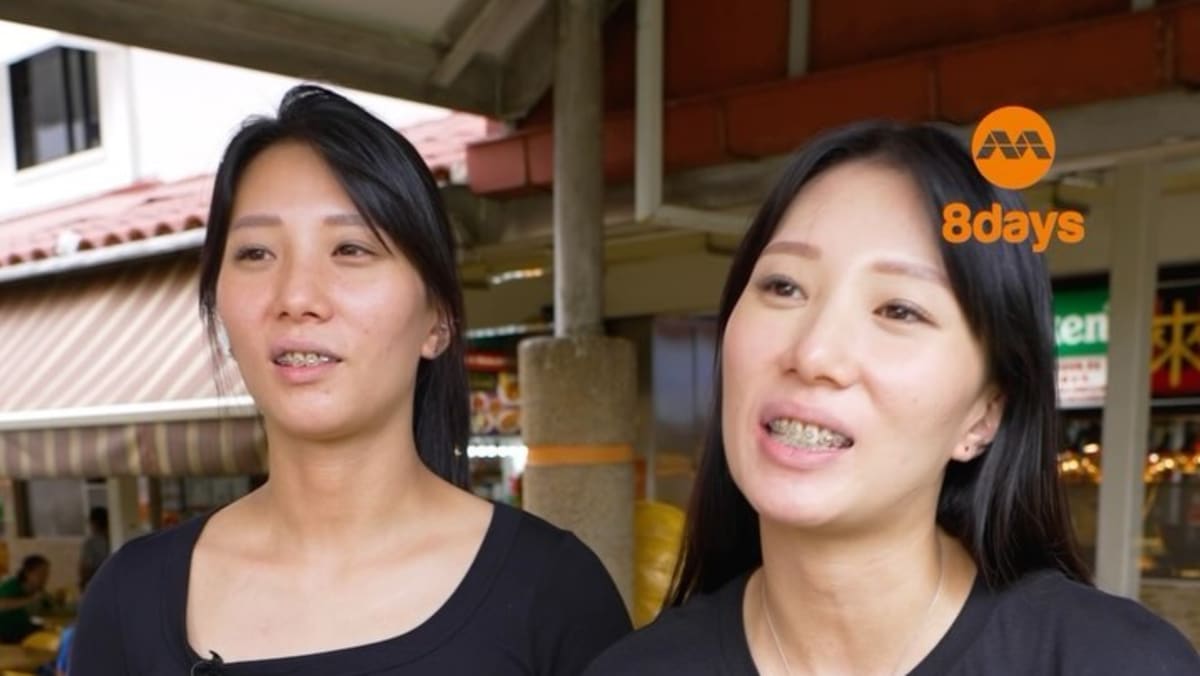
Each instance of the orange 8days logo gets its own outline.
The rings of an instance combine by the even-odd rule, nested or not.
[[[1033,185],[1044,177],[1053,163],[1056,148],[1054,136],[1046,120],[1030,109],[1018,106],[1007,106],[993,111],[981,121],[974,132],[971,150],[976,166],[984,178],[994,185],[1011,190],[1020,190]],[[975,212],[964,202],[949,202],[943,206],[942,236],[950,243],[961,244],[973,239],[982,243],[991,243],[1003,240],[1010,243],[1029,243],[1035,252],[1044,252],[1054,238],[1067,245],[1081,242],[1085,235],[1084,215],[1080,211],[1052,209],[1044,212],[1033,210],[1007,210],[997,201]]]
[[[1055,157],[1055,138],[1046,120],[1033,110],[1019,106],[1006,106],[993,111],[980,122],[973,135],[971,148],[976,166],[987,180],[997,186],[1014,190],[1020,190],[1036,184],[1049,170]]]

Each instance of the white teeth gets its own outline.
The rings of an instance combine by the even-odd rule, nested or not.
[[[845,448],[851,445],[851,440],[839,433],[821,426],[787,418],[780,418],[770,421],[768,427],[773,435],[788,445],[815,448]]]
[[[319,364],[334,361],[331,357],[317,353],[309,352],[286,352],[278,357],[275,361],[281,365],[290,366],[303,366],[310,367]]]

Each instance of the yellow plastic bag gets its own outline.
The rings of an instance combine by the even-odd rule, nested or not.
[[[685,513],[676,506],[664,503],[640,500],[635,503],[635,555],[633,621],[636,627],[641,627],[652,621],[659,611],[670,585],[684,528]]]
[[[32,633],[21,642],[22,647],[47,653],[54,653],[58,652],[61,635],[56,632],[45,630],[40,630]]]

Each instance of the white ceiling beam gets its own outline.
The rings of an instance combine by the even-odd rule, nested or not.
[[[375,93],[490,115],[498,114],[500,66],[469,62],[460,72],[452,87],[433,87],[427,78],[443,59],[438,50],[406,35],[383,32],[233,0],[65,0],[0,0],[0,19],[50,28],[68,33],[308,79],[321,80]]]
[[[554,75],[554,49],[556,29],[554,2],[545,2],[534,18],[505,61],[502,77],[502,92],[499,106],[502,112],[500,117],[510,120],[519,118],[531,109],[550,89]],[[606,16],[611,15],[622,0],[595,0],[606,3]]]
[[[430,81],[436,86],[443,88],[450,87],[471,60],[479,51],[489,35],[494,29],[508,7],[508,0],[490,0],[482,8],[432,71]]]
[[[811,25],[811,13],[810,0],[790,0],[789,21],[788,64],[788,77],[798,77],[808,72],[809,64]]]

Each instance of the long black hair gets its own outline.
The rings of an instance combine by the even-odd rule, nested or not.
[[[276,116],[249,118],[227,146],[216,175],[201,260],[199,303],[211,344],[217,345],[216,290],[227,240],[233,202],[240,177],[252,159],[268,147],[286,141],[305,143],[320,155],[378,238],[386,244],[394,244],[416,269],[449,329],[449,344],[435,360],[422,359],[418,367],[414,392],[413,434],[420,458],[433,472],[458,486],[467,486],[468,474],[466,450],[469,433],[469,400],[463,335],[463,302],[458,277],[454,239],[436,183],[418,152],[402,135],[348,99],[317,85],[298,85],[285,93]]]
[[[1028,243],[949,243],[941,236],[942,208],[950,202],[965,202],[973,213],[999,203],[1005,211],[1025,208],[1016,193],[994,187],[981,176],[965,148],[950,133],[929,125],[914,126],[871,121],[840,128],[816,137],[788,164],[758,212],[734,256],[721,299],[718,324],[714,395],[704,446],[668,605],[681,605],[693,594],[708,593],[762,564],[758,516],[732,479],[725,453],[722,428],[721,345],[728,321],[765,246],[770,242],[785,212],[806,184],[829,168],[853,161],[877,162],[909,175],[925,197],[930,221],[954,293],[972,332],[984,347],[988,377],[1004,397],[1004,411],[997,431],[986,451],[968,462],[949,462],[937,505],[936,523],[966,546],[988,585],[999,589],[1034,569],[1053,568],[1080,582],[1091,579],[1079,555],[1069,519],[1065,495],[1057,476],[1058,424],[1051,287],[1044,263]]]

